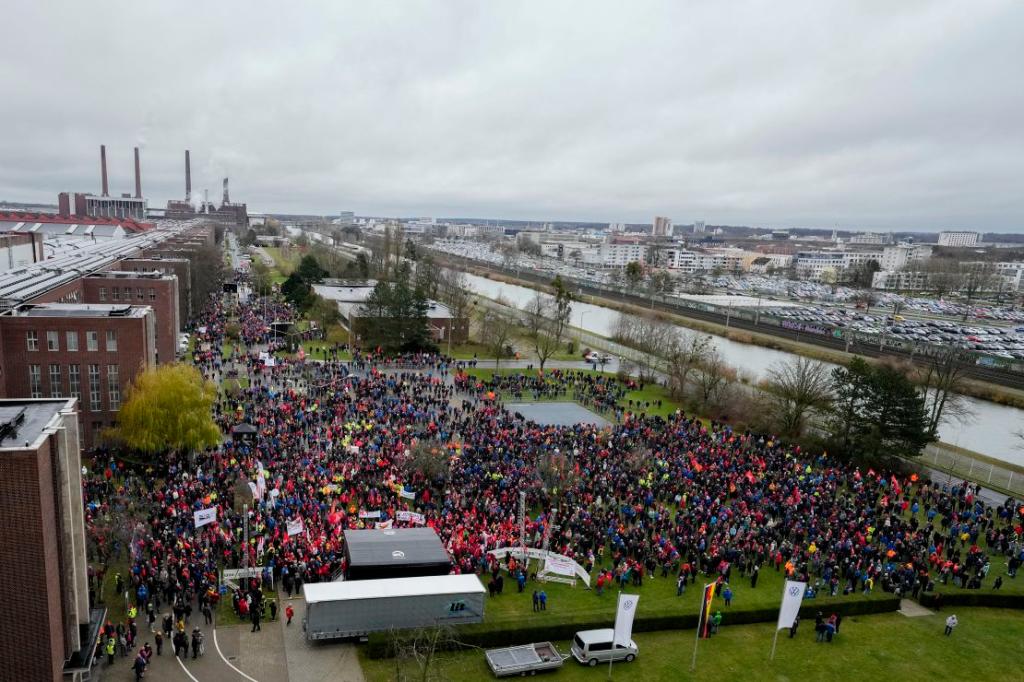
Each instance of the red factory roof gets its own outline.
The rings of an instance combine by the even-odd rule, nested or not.
[[[141,223],[131,219],[73,215],[62,215],[46,213],[18,212],[6,212],[0,211],[0,221],[10,221],[65,224],[98,225],[110,225],[119,226],[130,232],[144,232],[154,228],[156,224],[150,223]]]

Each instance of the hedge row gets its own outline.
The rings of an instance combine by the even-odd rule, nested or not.
[[[974,590],[960,592],[932,593],[923,594],[920,598],[921,605],[927,608],[937,608],[941,606],[969,606],[1003,608],[1024,609],[1024,595],[1018,594],[1007,594],[996,591],[983,592]]]
[[[497,622],[460,626],[456,628],[455,635],[461,644],[481,648],[504,647],[546,641],[571,640],[577,631],[612,627],[606,616],[596,620],[592,614],[562,617],[557,623],[538,623],[527,621]],[[828,614],[837,613],[848,616],[898,611],[900,601],[896,596],[882,599],[859,600],[818,605],[813,602],[805,602],[800,611],[801,619],[812,619],[820,609]],[[696,613],[673,615],[637,616],[632,627],[635,632],[696,629],[698,617]],[[729,611],[723,613],[723,626],[771,622],[778,618],[778,607]],[[369,634],[366,650],[367,657],[374,659],[388,658],[394,654],[391,645],[395,636],[387,631]]]

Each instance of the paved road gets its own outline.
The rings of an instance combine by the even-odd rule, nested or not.
[[[294,600],[283,600],[284,604],[291,603],[297,612],[291,626],[286,626],[283,620],[264,623],[260,632],[252,633],[248,626],[233,626],[203,629],[207,639],[205,655],[197,659],[178,660],[173,655],[173,648],[165,645],[162,656],[154,656],[145,678],[146,682],[321,682],[365,682],[354,644],[333,642],[321,644],[309,644],[304,640],[301,623],[305,608],[303,600],[297,596]],[[105,660],[94,671],[94,679],[104,682],[134,682],[134,674],[130,669],[133,657],[115,659],[114,666],[107,666]],[[142,641],[153,642],[152,638],[143,636]]]

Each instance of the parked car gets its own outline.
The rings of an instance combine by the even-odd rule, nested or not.
[[[571,647],[571,652],[574,658],[582,664],[593,666],[610,661],[623,661],[630,662],[634,660],[638,654],[638,647],[632,639],[628,646],[613,644],[614,629],[608,628],[576,632]]]

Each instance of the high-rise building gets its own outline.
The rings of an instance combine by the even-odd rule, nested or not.
[[[653,221],[652,226],[652,236],[671,236],[672,232],[672,222],[670,218],[661,216],[656,216]]]
[[[0,654],[4,662],[3,679],[76,682],[88,677],[99,632],[107,613],[104,609],[90,609],[77,413],[77,402],[74,398],[0,400],[0,557],[10,589],[5,596],[5,608],[21,617],[0,620]]]
[[[693,234],[703,234],[706,228],[705,225],[705,221],[694,221]]]

